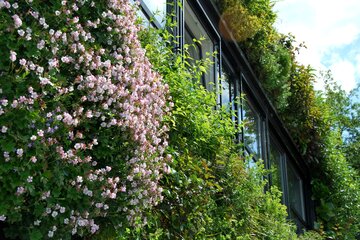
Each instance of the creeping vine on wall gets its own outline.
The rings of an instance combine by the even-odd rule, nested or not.
[[[168,86],[162,83],[161,76],[153,70],[137,37],[139,28],[136,24],[136,12],[128,1],[119,0],[97,1],[41,1],[37,0],[19,1],[1,1],[0,6],[0,145],[1,156],[0,161],[0,221],[6,222],[6,236],[35,239],[54,238],[69,239],[71,235],[86,235],[96,233],[101,225],[114,228],[121,226],[146,224],[146,211],[159,203],[163,197],[159,181],[163,173],[168,171],[167,163],[171,157],[164,154],[167,144],[167,126],[163,124],[163,118],[169,113]]]

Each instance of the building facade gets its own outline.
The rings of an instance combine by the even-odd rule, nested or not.
[[[209,90],[217,92],[217,101],[219,106],[226,106],[237,114],[232,118],[236,124],[241,122],[241,130],[236,138],[243,143],[243,154],[248,155],[253,159],[249,167],[253,167],[259,159],[263,160],[266,168],[275,170],[267,177],[270,185],[275,185],[283,192],[282,201],[287,207],[289,218],[295,222],[299,230],[304,229],[312,229],[315,219],[314,204],[311,198],[311,178],[309,168],[280,119],[271,103],[267,97],[244,54],[221,18],[221,14],[215,3],[209,0],[142,0],[140,5],[141,15],[146,19],[153,19],[150,24],[154,27],[159,28],[164,27],[164,17],[171,12],[177,25],[172,31],[176,36],[180,36],[177,48],[183,52],[185,44],[192,45],[187,50],[193,59],[199,60],[209,56],[213,62],[208,71],[201,79],[203,86]],[[201,45],[192,40],[203,38]]]

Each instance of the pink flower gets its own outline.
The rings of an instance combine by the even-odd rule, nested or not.
[[[63,56],[62,58],[61,56],[61,61],[65,63],[70,63],[72,60],[72,58],[67,56]]]
[[[43,67],[38,66],[36,70],[38,73],[43,73],[44,69]]]
[[[23,155],[23,151],[24,152],[22,148],[20,148],[16,150],[16,153],[18,157],[21,157]]]
[[[116,193],[112,192],[111,194],[110,192],[109,198],[114,199],[116,198]]]
[[[50,191],[47,191],[43,193],[41,199],[44,200],[50,197]],[[49,214],[51,212],[51,208],[49,212],[47,211]]]
[[[58,212],[57,211],[53,211],[51,215],[51,216],[55,218],[58,214]]]
[[[20,17],[16,14],[12,16],[13,20],[14,20],[15,28],[19,28],[22,24],[22,19],[21,21]]]
[[[65,207],[60,207],[60,211],[59,209],[60,213],[64,213],[65,211]]]
[[[37,132],[38,136],[43,137],[44,135],[44,131],[42,130],[38,130]]]
[[[40,81],[41,86],[42,85],[46,85],[51,84],[50,80],[47,78],[43,77],[39,77]]]
[[[34,156],[33,155],[30,159],[31,162],[36,163],[37,162],[37,158]]]
[[[76,180],[78,183],[82,183],[83,181],[83,177],[79,176],[78,175]]]
[[[25,66],[27,62],[25,59],[20,59],[19,63],[21,64],[19,65]]]
[[[21,29],[20,29],[17,31],[20,36],[23,37],[25,35],[25,31]]]
[[[99,231],[99,226],[95,224],[91,225],[91,233],[94,234],[98,229]]]
[[[50,70],[52,68],[58,67],[59,64],[57,59],[55,57],[54,59],[50,59],[48,62]]]
[[[37,47],[39,50],[43,49],[45,45],[45,41],[43,40],[42,40],[37,44]]]
[[[12,62],[16,61],[16,59],[17,53],[11,50],[10,53],[10,59]]]
[[[40,18],[39,21],[40,25],[42,25],[46,24],[46,23],[44,18]]]
[[[25,192],[25,188],[21,186],[17,188],[16,195],[20,195],[24,193]]]

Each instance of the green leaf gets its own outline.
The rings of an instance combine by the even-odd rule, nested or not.
[[[14,142],[10,140],[3,140],[2,139],[1,144],[3,151],[5,151],[10,152],[14,150],[15,146],[16,146]]]
[[[38,240],[43,239],[43,236],[40,231],[41,230],[35,229],[31,231],[30,236],[30,240]]]

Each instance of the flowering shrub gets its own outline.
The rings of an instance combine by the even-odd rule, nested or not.
[[[137,226],[146,224],[146,211],[162,200],[162,189],[158,183],[163,172],[167,172],[170,156],[163,156],[167,144],[167,128],[162,122],[169,110],[167,99],[168,86],[161,83],[161,77],[153,71],[137,37],[139,29],[135,23],[136,17],[133,8],[127,0],[90,1],[85,0],[51,1],[30,0],[17,2],[0,0],[0,152],[0,221],[6,221],[8,237],[18,237],[36,239],[57,237],[69,238],[71,234],[85,235],[96,233],[103,223],[116,228],[128,224]]]

